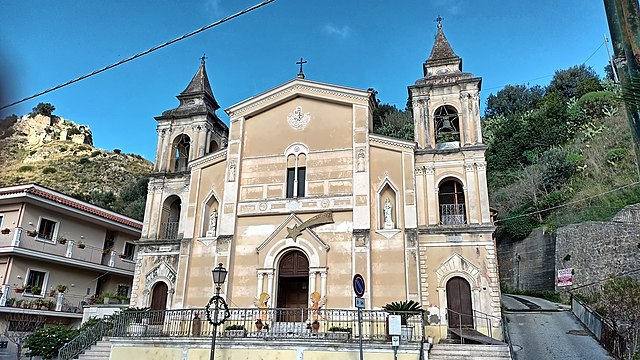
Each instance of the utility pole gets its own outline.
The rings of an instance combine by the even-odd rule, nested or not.
[[[638,0],[604,0],[604,4],[610,32],[614,54],[614,73],[617,72],[623,91],[630,85],[632,81],[640,82],[640,8]],[[640,105],[634,102],[626,101],[627,114],[633,134],[637,162],[640,167]]]
[[[606,35],[607,34],[603,34],[605,43],[605,46],[608,54],[608,58],[612,71],[615,83],[619,84],[619,79],[617,73],[617,69],[615,65],[614,66],[614,61],[611,53],[609,47],[609,40]]]

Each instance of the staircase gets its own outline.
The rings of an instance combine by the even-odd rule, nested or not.
[[[429,351],[428,359],[431,360],[509,360],[511,359],[509,348],[507,344],[499,345],[487,345],[465,344],[434,344]]]
[[[111,352],[111,345],[110,341],[106,340],[101,340],[103,341],[99,341],[84,352],[83,354],[79,355],[78,360],[109,360]]]

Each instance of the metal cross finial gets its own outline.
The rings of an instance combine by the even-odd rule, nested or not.
[[[303,64],[306,64],[307,62],[308,61],[304,61],[302,57],[301,57],[299,62],[296,62],[296,64],[300,65],[300,69],[299,71],[298,78],[304,79],[305,77],[303,71]]]
[[[438,27],[441,28],[442,26],[441,22],[443,22],[441,21],[445,19],[443,18],[439,15],[438,16],[434,21],[438,23]]]
[[[203,54],[201,58],[201,64],[204,64],[205,63],[205,59],[207,59],[207,58],[203,52]]]

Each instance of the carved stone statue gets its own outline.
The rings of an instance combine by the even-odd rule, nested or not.
[[[364,149],[360,149],[358,152],[357,157],[357,163],[356,170],[357,172],[361,172],[365,171],[365,153]]]
[[[209,218],[209,222],[208,231],[206,232],[206,236],[208,237],[212,237],[216,235],[216,230],[218,215],[217,211],[215,208],[211,210],[211,213]]]
[[[384,210],[384,228],[387,229],[393,229],[394,227],[392,219],[392,206],[391,202],[389,198],[387,198],[385,202],[383,210]]]

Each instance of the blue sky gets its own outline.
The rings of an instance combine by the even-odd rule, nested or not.
[[[96,147],[140,154],[153,161],[157,138],[154,117],[177,105],[176,95],[184,89],[197,69],[203,52],[207,57],[207,69],[215,96],[223,109],[294,78],[298,71],[296,61],[303,56],[308,62],[304,69],[307,79],[363,89],[375,88],[381,101],[405,107],[408,86],[422,76],[422,64],[429,54],[436,30],[435,18],[441,14],[446,37],[463,61],[464,70],[483,77],[482,103],[506,84],[548,84],[554,71],[585,62],[603,76],[607,58],[602,37],[608,30],[602,1],[569,0],[565,1],[457,0],[338,1],[334,0],[310,1],[277,0],[265,7],[126,64],[67,87],[4,110],[1,115],[28,113],[39,101],[55,104],[57,115],[92,127]],[[7,90],[3,105],[70,80],[196,29],[259,2],[242,0],[171,1],[22,0],[0,2],[0,78]],[[229,118],[220,109],[217,114],[227,123]]]

